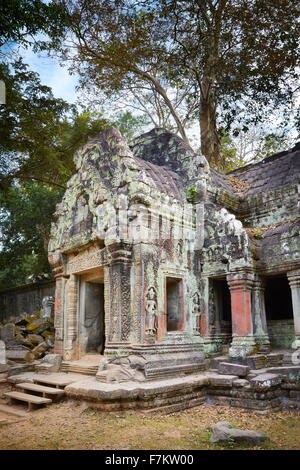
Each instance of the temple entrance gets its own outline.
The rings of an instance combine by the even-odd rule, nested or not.
[[[104,303],[104,288],[103,273],[99,272],[83,275],[80,280],[80,336],[79,340],[80,346],[80,356],[90,353],[103,354],[105,343]]]
[[[183,315],[182,292],[182,280],[176,278],[166,277],[166,301],[167,323],[167,332],[179,331],[183,329]]]
[[[232,339],[232,329],[231,306],[231,300],[230,291],[226,279],[210,279],[210,323],[212,326],[212,332],[221,339],[224,344],[229,344]]]
[[[267,326],[268,328],[268,333],[271,345],[280,348],[289,348],[294,338],[294,324],[291,291],[286,274],[278,276],[270,277],[266,277],[265,300]]]

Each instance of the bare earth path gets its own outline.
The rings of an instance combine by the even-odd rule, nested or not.
[[[192,450],[203,449],[222,449],[223,447],[208,443],[210,433],[208,431],[209,426],[219,421],[229,421],[236,426],[265,432],[271,437],[271,442],[263,445],[262,449],[300,449],[300,415],[286,412],[274,414],[270,416],[259,416],[244,411],[208,406],[203,406],[183,412],[166,415],[159,413],[147,416],[135,413],[105,413],[83,407],[81,404],[65,402],[32,412],[25,417],[9,423],[0,422],[0,450],[51,449],[84,449],[111,450],[166,449],[170,450],[181,449]]]

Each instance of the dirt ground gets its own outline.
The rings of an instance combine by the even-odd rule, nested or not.
[[[185,411],[166,415],[158,412],[153,415],[147,415],[133,412],[119,413],[107,413],[85,407],[79,403],[62,402],[32,412],[21,418],[16,418],[8,423],[0,420],[0,450],[44,450],[48,449],[59,450],[67,449],[110,450],[190,450],[242,449],[234,445],[221,446],[209,443],[210,432],[209,427],[219,421],[228,421],[235,426],[264,432],[270,437],[270,441],[254,449],[261,449],[300,450],[300,415],[292,412],[282,412],[267,416],[261,416],[241,410],[209,406],[204,405]]]

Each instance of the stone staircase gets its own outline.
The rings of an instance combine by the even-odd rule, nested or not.
[[[65,387],[78,379],[83,379],[83,375],[56,374],[39,374],[32,372],[25,372],[24,374],[8,377],[7,382],[12,384],[14,390],[3,393],[3,396],[9,400],[9,404],[11,405],[15,402],[23,402],[27,403],[27,411],[33,410],[36,406],[49,405],[57,401],[65,396]],[[3,404],[8,412],[11,407],[13,411],[13,407],[6,404]]]
[[[14,384],[15,390],[8,392],[6,392],[2,395],[9,399],[10,405],[15,401],[19,401],[27,403],[28,407],[29,412],[37,406],[45,405],[49,405],[53,402],[57,401],[65,395],[65,391],[59,387],[67,385],[53,380],[49,382],[49,378],[44,380],[40,378],[36,380],[40,383],[35,383],[23,382]],[[42,382],[45,385],[41,385]],[[53,387],[49,385],[55,385]]]

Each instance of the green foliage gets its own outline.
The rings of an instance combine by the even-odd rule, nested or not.
[[[259,145],[256,154],[256,159],[259,160],[263,159],[276,153],[285,150],[290,147],[290,140],[286,134],[282,133],[280,134],[272,132],[260,137],[259,141]]]
[[[195,186],[193,185],[188,189],[187,194],[187,198],[188,202],[192,203],[193,205],[196,201],[196,197],[198,192]]]
[[[138,90],[153,89],[162,99],[172,115],[180,132],[185,135],[180,126],[187,124],[187,120],[196,119],[200,120],[202,150],[210,162],[220,150],[217,129],[219,124],[229,132],[231,128],[235,134],[248,129],[251,123],[257,123],[269,118],[271,112],[275,112],[281,104],[286,110],[283,116],[290,116],[290,106],[293,101],[299,75],[299,44],[298,5],[292,0],[252,0],[182,1],[174,0],[149,2],[124,0],[110,1],[60,0],[59,4],[66,8],[78,51],[70,54],[62,41],[61,48],[63,56],[72,60],[72,67],[82,76],[82,84],[99,88],[109,95],[134,88],[138,96]],[[183,120],[178,114],[176,104],[178,97],[174,91],[175,87],[184,91],[181,100],[192,104]]]
[[[223,131],[222,131],[220,139],[221,145],[221,152],[223,156],[225,164],[224,167],[226,172],[228,172],[245,165],[245,161],[239,157],[238,152],[236,145],[231,137]]]
[[[256,239],[262,239],[264,236],[263,230],[262,230],[259,228],[255,228],[252,232],[253,237]]]
[[[46,2],[41,0],[0,0],[0,20],[1,24],[0,31],[0,47],[5,44],[17,42],[20,45],[26,46],[34,42],[37,48],[45,46],[45,42],[34,40],[34,36],[40,33],[46,34],[53,39],[53,45],[61,35],[68,23],[68,18],[63,8],[56,2],[51,0]]]
[[[19,59],[10,66],[6,64],[0,64],[0,79],[5,80],[7,93],[7,105],[0,107],[0,188],[4,189],[11,184],[13,178],[28,180],[32,179],[53,185],[63,186],[74,170],[73,165],[73,155],[75,150],[90,138],[95,136],[111,123],[99,114],[81,113],[73,106],[61,99],[56,99],[53,95],[51,89],[41,84],[38,74],[28,70],[28,66]]]
[[[228,172],[246,165],[249,164],[258,162],[267,157],[291,147],[294,139],[292,138],[288,129],[283,129],[277,132],[268,132],[263,129],[256,129],[255,127],[247,130],[247,132],[240,133],[237,137],[230,137],[223,129],[221,135],[221,150],[225,160],[225,171]]]
[[[115,123],[103,118],[101,114],[84,109],[80,112],[76,107],[54,97],[50,88],[43,86],[40,82],[38,75],[28,70],[28,67],[19,60],[12,65],[0,64],[0,79],[5,80],[7,91],[7,105],[0,107],[0,223],[0,289],[28,282],[28,276],[36,276],[41,273],[51,273],[47,258],[48,239],[52,216],[57,202],[61,199],[66,182],[74,172],[73,157],[75,151],[82,145],[108,127],[114,125],[119,126],[123,135],[132,139],[142,121],[128,113],[118,115]]]
[[[133,138],[142,133],[142,129],[149,124],[149,122],[146,116],[135,116],[129,111],[127,111],[117,116],[112,125],[118,128],[122,135],[130,142],[134,139]]]
[[[5,192],[0,193],[0,223],[1,227],[0,238],[0,264],[1,268],[0,275],[0,288],[8,287],[24,283],[28,280],[28,276],[35,276],[41,273],[50,273],[50,270],[47,258],[47,248],[51,223],[51,216],[55,209],[55,205],[58,203],[62,196],[62,190],[58,189],[54,189],[35,183],[27,183],[23,185],[14,184]]]

